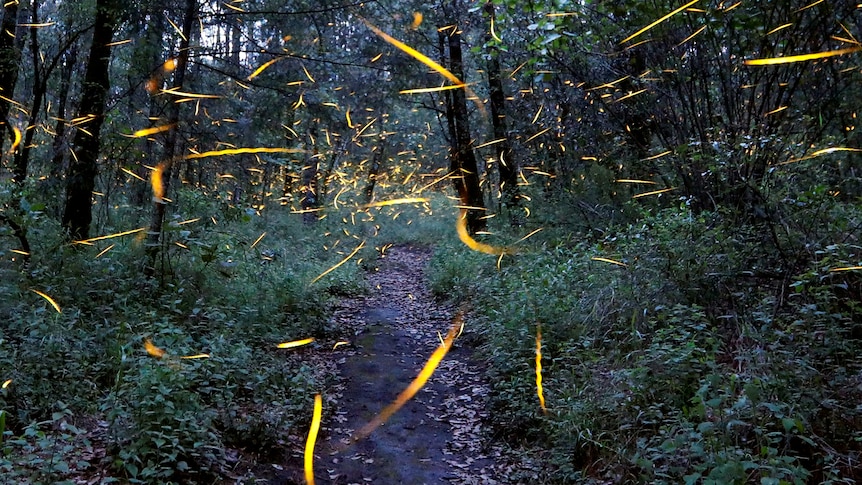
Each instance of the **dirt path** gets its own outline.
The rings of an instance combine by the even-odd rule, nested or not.
[[[348,484],[484,484],[505,483],[500,477],[499,450],[482,445],[487,442],[482,423],[488,387],[464,339],[456,342],[425,387],[396,414],[369,436],[350,446],[351,437],[397,396],[416,376],[429,356],[440,343],[439,333],[445,335],[453,320],[453,310],[436,303],[426,287],[424,271],[431,254],[429,249],[402,246],[390,248],[379,262],[378,271],[368,276],[372,289],[371,294],[359,300],[346,301],[335,315],[352,345],[339,361],[341,381],[337,389],[337,409],[330,423],[324,423],[314,465],[318,483],[337,485]]]

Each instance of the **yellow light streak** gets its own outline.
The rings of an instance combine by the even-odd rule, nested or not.
[[[22,23],[16,24],[20,27],[35,28],[42,28],[52,26],[56,24],[56,22],[44,22],[42,23]]]
[[[525,142],[526,143],[527,143],[540,136],[548,132],[552,128],[547,128],[539,132],[528,138]]]
[[[305,153],[304,149],[282,148],[256,147],[254,148],[238,148],[210,151],[200,153],[196,153],[182,157],[186,160],[200,159],[210,157],[231,155],[244,154],[273,153]]]
[[[631,199],[635,199],[648,196],[661,194],[667,192],[671,191],[676,189],[676,187],[669,187],[671,188],[667,188],[649,192],[633,195]]]
[[[657,182],[645,180],[629,179],[618,179],[613,182],[618,183],[631,183],[648,184],[655,185],[658,183]]]
[[[628,267],[627,264],[614,260],[602,257],[591,257],[591,260],[602,262],[604,262],[616,265],[623,267]]]
[[[8,379],[1,384],[3,385],[0,385],[0,388],[5,389],[9,387],[9,386],[13,381],[12,379]]]
[[[400,199],[395,199],[377,202],[372,203],[361,206],[362,208],[381,207],[404,204],[426,203],[431,200],[427,198],[398,198]]]
[[[515,254],[515,251],[509,248],[497,247],[478,242],[470,236],[466,226],[467,212],[467,208],[461,208],[459,216],[457,220],[456,227],[459,238],[466,246],[475,251],[498,256]]]
[[[316,82],[304,65],[301,66],[305,74],[309,80],[313,83],[315,83]]]
[[[793,25],[793,23],[787,23],[782,25],[781,25],[769,31],[766,35],[770,35],[777,32],[787,28]]]
[[[782,106],[780,107],[775,109],[764,114],[764,116],[767,116],[778,113],[787,109],[789,107],[787,106]]]
[[[231,5],[225,2],[222,2],[222,6],[223,5],[228,8],[236,11],[241,13],[245,13],[245,10],[242,9],[236,6]]]
[[[420,188],[417,192],[420,193],[434,185],[442,181],[456,176],[454,173],[451,172],[431,182]]]
[[[373,57],[370,61],[372,63],[373,63],[379,60],[383,55],[382,53],[379,54]]]
[[[153,192],[153,200],[159,203],[164,203],[165,190],[162,178],[162,174],[168,164],[161,163],[150,173],[150,181]]]
[[[123,167],[121,167],[121,170],[131,176],[141,181],[146,181],[144,178],[127,169]]]
[[[778,164],[776,165],[784,165],[797,162],[806,160],[818,157],[822,155],[845,151],[848,152],[862,152],[862,149],[857,148],[843,147],[831,147],[819,150],[818,150],[807,156],[796,159],[792,159]]]
[[[84,240],[74,241],[73,240],[73,244],[85,244],[89,245],[97,241],[110,239],[124,236],[146,231],[148,228],[144,227],[136,229],[122,232],[109,235],[101,236]]]
[[[540,115],[543,110],[543,104],[540,104],[539,108],[538,109],[531,122],[531,124],[535,124],[538,119]]]
[[[263,232],[254,242],[251,246],[250,248],[252,249],[265,237],[267,233],[265,232]]]
[[[448,70],[433,60],[404,43],[390,36],[369,22],[363,19],[363,21],[370,30],[387,42],[396,47],[440,74],[444,77],[460,87],[463,87],[470,97],[477,98],[476,94],[463,82]]]
[[[203,354],[199,354],[186,356],[179,357],[182,359],[191,360],[210,358],[210,355],[205,353],[201,353]]]
[[[703,32],[706,28],[706,26],[702,26],[702,27],[684,39],[674,47],[679,47],[683,45],[689,41],[696,36]]]
[[[813,7],[823,2],[825,0],[817,0],[812,3],[795,11],[794,12],[794,13],[798,13]]]
[[[307,339],[296,340],[294,341],[281,343],[276,346],[280,349],[285,349],[298,347],[302,346],[307,345],[314,342],[316,340],[313,338],[305,338]]]
[[[501,139],[496,139],[482,144],[474,147],[474,149],[478,149],[483,148],[488,146],[506,141],[506,138],[499,138]]]
[[[376,122],[377,122],[377,118],[375,118],[364,125],[360,131],[354,135],[353,134],[353,139],[355,140],[359,138],[362,134]]]
[[[459,330],[460,314],[455,319],[444,340],[442,345],[438,346],[429,358],[417,377],[397,396],[395,400],[391,403],[353,436],[351,441],[356,442],[371,434],[374,430],[384,423],[416,394],[425,385],[449,350]]]
[[[247,78],[248,81],[250,81],[259,75],[265,70],[277,62],[286,58],[287,57],[278,57],[273,59],[266,62],[259,67],[251,74]]]
[[[61,309],[57,302],[48,295],[41,291],[34,289],[30,290],[45,299],[58,313],[62,313]]]
[[[843,267],[831,269],[830,272],[854,271],[858,270],[862,270],[862,266],[852,266],[848,267]]]
[[[148,337],[144,342],[144,347],[147,353],[151,356],[158,358],[162,358],[167,354],[164,350],[154,345]]]
[[[743,64],[751,66],[758,66],[784,64],[789,63],[800,62],[819,59],[843,55],[856,52],[862,50],[862,45],[854,47],[823,52],[790,56],[771,58],[745,60]]]
[[[101,251],[96,255],[94,259],[98,259],[99,258],[108,252],[115,247],[115,244],[112,244],[110,245]]]
[[[138,130],[132,134],[132,137],[138,138],[141,137],[145,137],[150,135],[159,133],[167,131],[171,129],[176,125],[172,124],[169,124],[167,125],[157,126],[145,129]]]
[[[541,328],[540,324],[537,328],[536,339],[535,362],[536,383],[537,389],[537,394],[542,411],[546,414],[547,412],[543,390],[542,381],[542,366],[541,362],[542,356],[541,346],[542,342]]]
[[[496,34],[495,29],[495,20],[492,16],[490,23],[490,32],[493,38],[497,41],[501,43],[503,42],[501,38]]]
[[[188,40],[185,36],[182,31],[170,18],[166,12],[165,16],[167,20],[180,36],[183,40],[187,41]]]
[[[10,252],[24,256],[28,256],[31,254],[28,252],[16,249],[11,249]]]
[[[669,154],[673,152],[671,150],[667,150],[667,151],[648,157],[642,160],[645,161],[654,160]]]
[[[517,241],[516,242],[515,244],[522,242],[543,230],[543,228],[538,228],[531,232],[526,235]]]
[[[647,91],[647,89],[643,89],[633,92],[632,92],[613,101],[613,103],[620,102],[622,101],[630,98],[643,93]]]
[[[348,256],[338,263],[332,267],[328,269],[312,280],[310,284],[314,284],[322,278],[345,263],[358,253],[365,245],[366,241],[364,239]]]
[[[192,93],[181,91],[176,88],[169,88],[167,89],[162,89],[161,92],[163,93],[181,97],[190,98],[213,99],[219,99],[223,96],[216,95],[196,93]]]
[[[313,414],[312,421],[309,431],[304,451],[304,471],[307,485],[314,485],[315,481],[313,470],[314,453],[314,449],[317,437],[319,431],[322,412],[322,399],[320,394],[316,394],[314,400]]]
[[[465,87],[461,85],[445,85],[438,87],[419,88],[409,89],[399,91],[399,94],[417,94],[433,92],[452,90],[459,89]]]
[[[126,44],[132,42],[132,39],[124,39],[126,40],[122,40],[113,42],[106,44],[109,47],[113,47]],[[54,22],[50,23],[53,24]]]
[[[9,153],[14,153],[17,148],[22,140],[22,134],[20,130],[15,126],[11,126],[14,134],[13,142],[9,150]]]
[[[343,345],[349,345],[349,342],[345,341],[340,341],[335,343],[332,350],[334,350]]]
[[[692,5],[698,2],[700,0],[692,0],[684,5],[669,13],[650,24],[636,32],[630,36],[621,41],[620,44],[626,43],[631,40],[649,30],[673,16],[683,11]]]

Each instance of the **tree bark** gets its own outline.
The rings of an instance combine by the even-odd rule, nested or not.
[[[52,159],[50,167],[50,175],[47,181],[48,192],[52,195],[49,206],[57,218],[61,217],[61,204],[53,199],[61,193],[61,175],[66,172],[66,164],[68,143],[66,129],[66,120],[67,106],[73,71],[77,60],[77,47],[73,44],[64,55],[64,63],[61,73],[60,89],[57,95],[58,103],[52,148]]]
[[[364,204],[370,204],[373,199],[373,192],[376,184],[381,163],[384,157],[385,148],[382,143],[377,146],[369,168],[369,172],[367,182],[364,191]]]
[[[495,144],[496,151],[502,201],[509,213],[510,224],[515,227],[524,224],[521,217],[520,192],[518,186],[518,178],[519,164],[514,158],[508,131],[506,110],[499,57],[499,51],[489,30],[486,36],[486,42],[489,46],[489,54],[487,62],[490,108],[494,136],[494,140],[503,140]],[[488,1],[484,8],[490,19],[492,26],[495,22],[495,10],[493,1]]]
[[[309,130],[307,134],[308,143],[313,146],[312,151],[312,155],[307,159],[306,164],[303,168],[301,177],[302,189],[301,187],[302,194],[300,202],[300,206],[303,213],[303,221],[310,224],[317,221],[318,217],[314,210],[319,207],[318,194],[318,174],[319,170],[318,149],[315,142],[315,137],[313,131]],[[312,130],[316,131],[316,127]]]
[[[67,177],[67,189],[62,224],[72,240],[88,239],[91,221],[92,194],[98,169],[97,164],[100,148],[100,130],[104,120],[105,101],[110,87],[109,68],[112,40],[117,21],[118,0],[97,0],[95,24],[88,62],[85,74],[78,118],[88,118],[79,125],[73,141],[73,151],[74,155]]]
[[[450,153],[450,170],[454,174],[453,183],[458,193],[462,206],[467,207],[467,229],[472,234],[482,231],[486,228],[485,210],[484,200],[480,187],[478,169],[470,133],[469,118],[466,99],[466,93],[464,89],[452,90],[451,107],[447,107],[447,117],[451,116],[450,125],[454,122],[454,138],[451,142]],[[447,11],[449,19],[446,24],[452,27],[444,30],[447,36],[448,56],[448,68],[451,73],[463,82],[464,78],[463,64],[460,33],[457,26],[457,16]]]
[[[0,25],[0,153],[2,153],[6,134],[13,135],[8,118],[11,105],[10,101],[14,96],[14,92],[17,82],[21,57],[20,46],[16,38],[16,33],[18,21],[18,1],[7,1],[4,5],[3,19]]]
[[[26,126],[23,141],[15,154],[14,161],[13,180],[18,183],[23,183],[28,174],[29,157],[39,115],[47,89],[47,83],[45,78],[49,77],[50,72],[43,72],[38,40],[38,27],[39,21],[38,12],[39,4],[38,0],[31,0],[31,7],[30,48],[33,65],[33,100],[28,122]]]
[[[188,61],[192,31],[197,12],[197,0],[186,0],[181,40],[175,61],[176,63],[172,85],[173,89],[182,90],[184,84]],[[167,134],[164,147],[161,178],[163,186],[163,194],[167,195],[170,185],[174,160],[176,156],[178,133],[177,125],[180,119],[180,104],[175,102],[169,102],[168,113],[168,125],[172,127]],[[147,253],[149,261],[147,272],[150,277],[154,273],[156,260],[160,251],[166,207],[166,202],[164,198],[154,201],[153,212],[147,239]]]

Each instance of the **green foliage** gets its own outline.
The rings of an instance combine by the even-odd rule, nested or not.
[[[267,214],[267,220],[256,211],[243,211],[232,221],[227,221],[218,205],[188,193],[181,195],[189,204],[188,216],[179,214],[167,224],[165,247],[156,278],[146,278],[141,271],[146,252],[133,235],[97,243],[94,247],[63,245],[54,223],[35,221],[29,229],[34,242],[33,259],[25,274],[4,267],[6,302],[0,309],[6,323],[0,331],[0,379],[12,381],[0,393],[4,422],[5,467],[14,467],[23,482],[62,479],[61,470],[40,466],[49,451],[59,463],[71,459],[78,434],[91,436],[94,419],[107,421],[107,434],[99,439],[108,452],[107,462],[91,463],[91,467],[110,467],[114,476],[135,483],[209,483],[226,466],[225,446],[275,458],[290,435],[308,426],[308,397],[328,386],[330,377],[289,352],[276,349],[276,343],[312,336],[325,339],[329,331],[329,303],[333,297],[364,292],[360,267],[354,259],[313,284],[309,282],[345,256],[325,249],[330,231],[325,222],[310,227],[288,214]],[[80,433],[62,434],[55,415],[58,395],[64,400],[63,426],[78,425]],[[161,360],[146,354],[144,338],[168,353]],[[30,289],[42,290],[61,306],[62,314]],[[211,357],[191,360],[180,357],[203,353]],[[135,227],[128,220],[117,218],[118,227]],[[265,230],[268,234],[253,247],[253,243]],[[374,258],[373,246],[364,256]],[[182,223],[199,217],[200,223]]]
[[[473,330],[482,336],[492,390],[490,415],[497,433],[524,448],[549,450],[550,481],[561,484],[597,481],[668,483],[808,483],[814,480],[841,484],[855,476],[846,464],[858,452],[860,413],[837,402],[857,402],[860,351],[857,271],[834,271],[859,265],[860,250],[857,244],[830,244],[810,253],[815,257],[784,259],[773,248],[813,243],[806,232],[785,232],[776,243],[761,226],[733,225],[721,213],[693,212],[685,205],[655,212],[642,209],[639,221],[619,225],[597,238],[560,237],[564,232],[556,229],[533,237],[533,250],[503,260],[500,271],[494,268],[494,259],[459,246],[443,246],[432,262],[434,287],[437,293],[474,302]],[[818,209],[811,202],[785,208],[787,219],[810,223],[794,213],[814,210],[822,216],[816,231],[820,240],[847,240],[847,229],[859,223],[858,209],[818,195]],[[543,416],[537,402],[533,368],[535,327],[542,324],[544,387],[549,413]],[[774,286],[774,276],[785,272],[787,286]],[[627,266],[591,260],[592,256],[609,258]]]

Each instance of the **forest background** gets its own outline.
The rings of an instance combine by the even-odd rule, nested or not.
[[[0,35],[0,250],[0,432],[0,474],[22,483],[54,482],[92,475],[104,483],[210,482],[224,473],[234,448],[265,462],[308,428],[313,395],[326,392],[333,377],[301,357],[275,349],[277,342],[332,336],[332,302],[365,291],[362,275],[391,243],[434,245],[430,284],[440,298],[470,303],[470,327],[494,388],[487,404],[495,438],[542,463],[546,483],[852,483],[862,477],[862,244],[862,143],[855,128],[860,101],[861,6],[846,1],[490,1],[486,2],[385,0],[331,4],[311,1],[13,0],[4,3]],[[535,392],[535,346],[541,328],[545,413]]]

